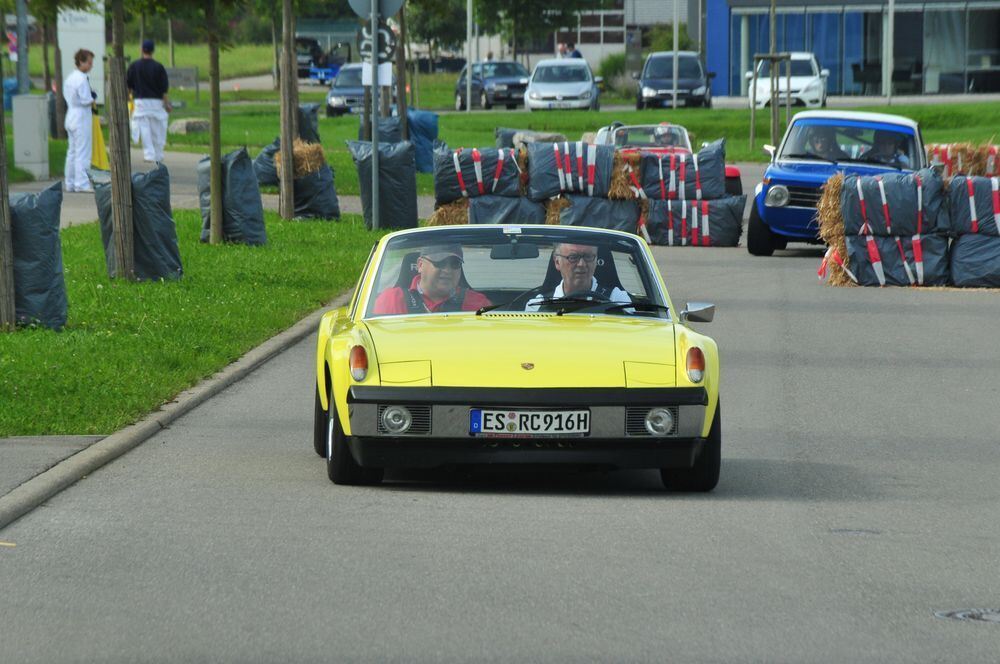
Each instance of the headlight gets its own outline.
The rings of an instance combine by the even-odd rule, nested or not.
[[[355,345],[350,352],[349,363],[351,375],[355,381],[360,382],[364,380],[367,374],[368,366],[368,360],[366,351],[361,345]]]
[[[530,99],[537,100],[541,99],[541,94],[535,91],[531,91],[528,95]]]
[[[692,95],[695,96],[701,96],[705,94],[706,92],[706,86],[701,86],[696,88],[692,91]]]
[[[642,97],[654,97],[656,94],[656,90],[652,88],[648,87],[642,87]]]
[[[580,95],[580,99],[585,100],[590,99],[592,95],[592,91],[588,90],[587,90]]]
[[[782,185],[774,185],[769,188],[765,198],[765,205],[769,207],[782,207],[787,205],[789,201],[789,193],[787,188]]]
[[[670,410],[666,408],[654,408],[649,411],[645,418],[645,428],[652,436],[666,436],[673,430],[674,424],[674,419]]]
[[[392,405],[385,408],[381,416],[381,424],[386,431],[392,434],[403,434],[411,427],[412,421],[412,416],[409,410],[403,406]]]
[[[345,98],[338,96],[331,96],[329,99],[329,106],[338,106],[345,105]]]
[[[687,352],[686,365],[686,369],[688,377],[692,383],[699,383],[704,379],[705,365],[705,358],[701,349],[697,347],[693,347]]]

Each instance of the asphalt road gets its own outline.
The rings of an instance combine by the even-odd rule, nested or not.
[[[994,335],[1000,302],[994,292],[893,289],[837,289],[820,286],[814,275],[820,252],[811,248],[753,260],[742,249],[655,249],[676,303],[703,299],[718,303],[717,321],[705,326],[722,348],[723,478],[713,495],[687,496],[661,492],[657,473],[522,469],[393,473],[381,488],[332,486],[310,445],[314,341],[301,343],[143,444],[0,532],[0,662],[273,661],[649,661],[830,662],[997,661],[1000,625],[935,618],[936,611],[1000,606],[997,445],[1000,351]]]

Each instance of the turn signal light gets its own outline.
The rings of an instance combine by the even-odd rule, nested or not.
[[[702,381],[704,377],[705,365],[705,358],[701,348],[693,347],[687,352],[686,365],[687,374],[692,383],[698,383]]]
[[[354,380],[359,382],[364,380],[367,374],[368,366],[368,358],[364,347],[357,345],[351,348],[349,362],[351,375]]]

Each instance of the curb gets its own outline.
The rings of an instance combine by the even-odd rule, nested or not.
[[[316,329],[323,314],[330,309],[345,305],[351,296],[349,292],[339,296],[327,305],[304,318],[288,329],[269,339],[217,373],[178,395],[174,399],[140,421],[116,432],[73,455],[0,497],[0,529],[4,528],[84,477],[126,453],[165,428],[170,424],[309,335]]]

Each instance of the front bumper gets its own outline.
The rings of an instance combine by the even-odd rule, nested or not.
[[[659,93],[655,96],[651,97],[641,97],[643,104],[652,107],[671,107],[673,104],[673,99],[672,92],[668,93]],[[688,92],[679,92],[677,96],[678,106],[688,106],[702,104],[706,99],[705,95],[695,96]]]
[[[818,108],[822,106],[822,95],[820,91],[809,91],[804,93],[800,92],[799,93],[793,92],[791,95],[790,105],[797,107]],[[765,108],[771,99],[768,95],[763,97],[758,97],[756,105],[758,109]],[[779,94],[779,105],[784,106],[786,102],[784,91]]]
[[[515,103],[519,104],[524,102],[525,98],[525,93],[524,89],[495,90],[487,88],[487,96],[492,104],[511,104]]]
[[[593,103],[593,99],[577,99],[563,100],[549,99],[535,100],[526,95],[524,99],[525,106],[529,109],[534,110],[569,110],[590,109]]]
[[[561,389],[425,388],[394,388],[355,386],[349,390],[347,401],[352,435],[348,444],[359,465],[370,467],[431,467],[449,464],[527,463],[532,464],[594,464],[625,468],[690,468],[704,444],[701,437],[708,400],[705,388],[569,388]],[[470,408],[491,408],[507,409],[586,408],[591,412],[591,431],[584,436],[516,438],[475,436],[470,433]],[[379,431],[378,419],[379,407],[392,404],[429,408],[429,424],[426,433],[398,436],[388,435]],[[629,429],[626,422],[628,411],[655,406],[669,407],[676,415],[676,426],[669,436],[655,437]]]

